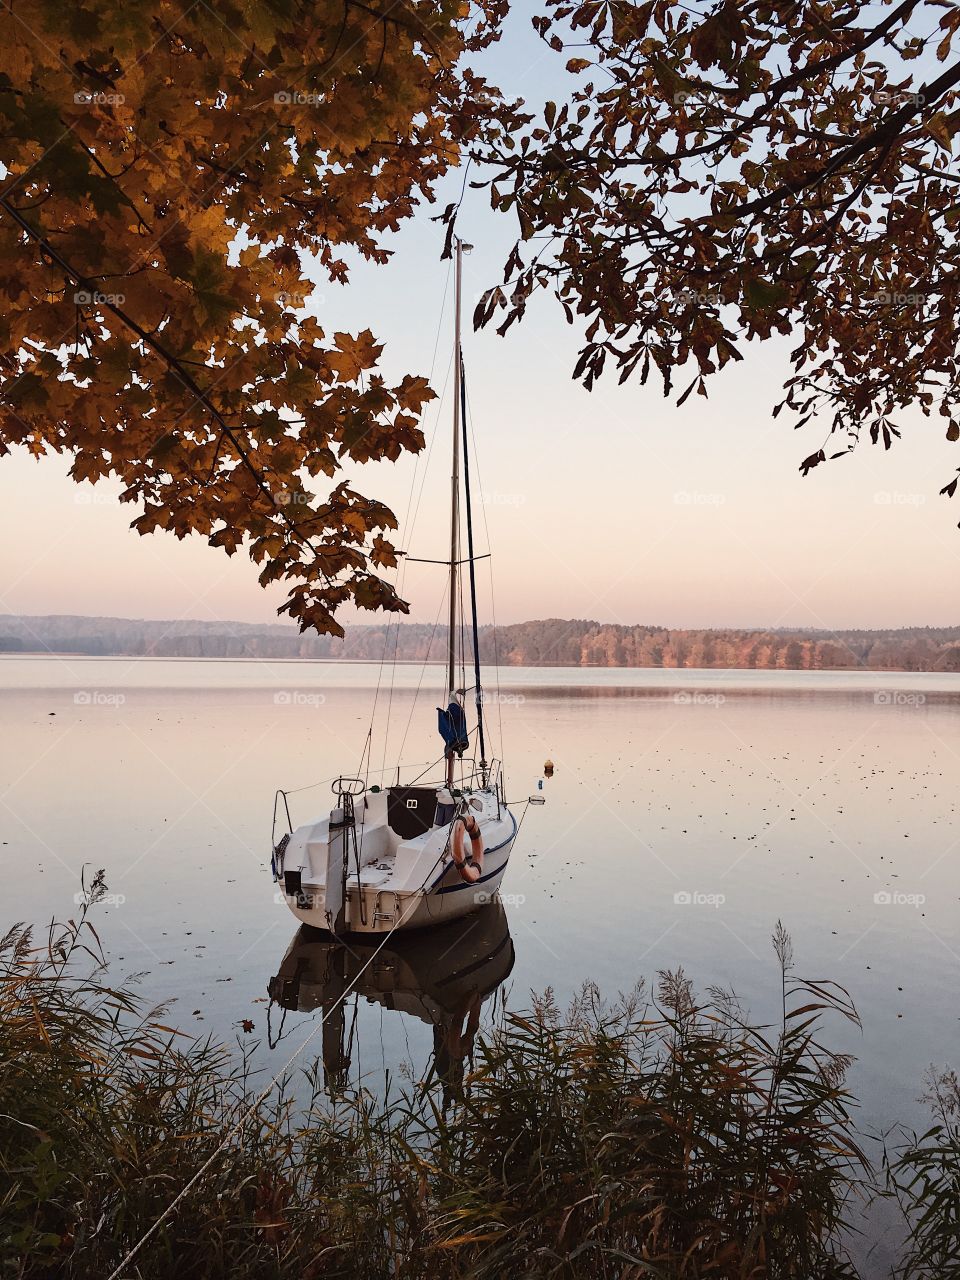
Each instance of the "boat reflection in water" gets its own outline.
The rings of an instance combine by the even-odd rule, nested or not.
[[[461,1091],[466,1062],[470,1058],[484,1002],[503,984],[513,968],[515,953],[505,910],[498,899],[467,916],[428,929],[396,934],[385,944],[375,936],[338,937],[304,925],[295,936],[276,974],[267,985],[270,999],[285,1011],[323,1012],[322,1049],[325,1088],[332,1094],[344,1089],[348,1079],[356,1013],[350,1006],[361,999],[418,1019],[433,1026],[433,1067],[442,1084],[445,1105]]]

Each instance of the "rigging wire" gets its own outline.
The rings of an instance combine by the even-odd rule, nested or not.
[[[365,790],[369,774],[369,767],[372,762],[371,757],[373,724],[371,720],[357,772],[358,777],[362,776],[364,780]],[[364,768],[364,761],[366,761],[366,771]]]
[[[331,784],[344,775],[338,774],[322,780],[278,793],[290,796]],[[405,762],[401,764],[401,768],[416,768],[424,766],[430,767],[433,762],[418,762]],[[370,770],[370,776],[380,776],[387,770]]]
[[[459,687],[465,690],[466,686],[465,643],[464,575],[460,574],[458,583],[459,591],[459,619],[458,636],[459,658],[460,680]],[[464,786],[464,768],[463,757],[460,756],[460,785],[462,790]]]
[[[421,459],[420,453],[415,458],[414,470],[403,523],[404,539],[410,535],[415,524],[432,453],[438,431],[441,411],[449,378],[448,366],[430,437],[430,441],[424,461],[421,483],[411,520],[411,511]],[[452,262],[446,273],[432,357],[427,382],[432,383],[441,336],[452,270]],[[394,625],[395,629],[394,657],[391,669],[390,701],[384,731],[384,747],[383,762],[385,766],[396,664],[396,655],[399,643],[399,630],[400,622],[398,618]],[[375,717],[390,638],[390,623],[388,620],[370,721],[371,733]],[[402,556],[397,585],[397,594],[402,595],[406,572],[406,559]]]
[[[485,503],[481,501],[480,505],[483,522],[485,541],[490,553],[488,557],[488,568],[490,587],[490,602],[493,639],[499,746],[498,754],[501,761],[504,757],[502,698],[500,679],[499,641],[496,614],[496,596],[494,588],[492,547]],[[467,413],[464,420],[468,422],[473,449],[472,454],[477,483],[477,488],[482,496],[483,490],[483,480],[479,464],[479,459],[469,387],[465,387]]]
[[[460,357],[461,424],[468,554],[471,615],[471,634],[477,722],[477,736],[480,753],[481,776],[484,784],[486,780],[483,776],[486,760],[483,707],[483,696],[479,644],[479,629],[476,586],[475,551],[473,519],[473,509],[470,479],[470,462],[469,433],[467,419],[466,380],[462,351]],[[473,762],[476,766],[476,754]]]
[[[413,718],[429,659],[440,620],[440,615],[443,609],[445,595],[441,594],[440,601],[423,662],[421,666],[418,681],[412,700],[400,747],[399,754],[402,755]]]
[[[421,482],[412,516],[408,517],[407,529],[411,536],[417,520],[436,439],[439,433],[439,417],[445,401],[452,363],[452,358],[448,365],[437,409],[437,418],[431,438],[421,478]],[[399,646],[399,629],[401,624],[399,617],[394,624],[394,651],[391,674],[388,706],[384,734],[383,755],[384,773],[386,764],[393,698],[395,688],[397,654]],[[407,561],[404,556],[398,583],[398,591],[401,591],[405,581]],[[430,651],[428,646],[423,662],[423,669],[429,661]],[[445,596],[441,594],[441,610]]]

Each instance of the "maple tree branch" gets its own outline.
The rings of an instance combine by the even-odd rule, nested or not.
[[[154,335],[143,327],[114,303],[104,302],[104,309],[110,311],[144,343],[151,348],[177,377],[198,403],[202,404],[218,423],[222,432],[234,447],[242,463],[253,479],[259,491],[266,497],[277,514],[287,526],[296,541],[307,548],[315,558],[319,554],[309,539],[300,534],[297,526],[271,491],[262,474],[251,461],[246,450],[224,417],[182,363],[160,343]],[[57,265],[80,287],[92,285],[93,281],[86,278],[55,250],[43,235],[29,224],[5,196],[0,196],[0,206],[42,250]]]
[[[408,17],[398,16],[396,11],[401,8],[404,0],[392,0],[386,11],[377,9],[361,0],[346,0],[347,4],[366,13],[386,26],[388,21],[392,23],[399,29],[404,29],[422,40],[430,47],[432,52],[436,52],[422,23],[411,21]]]
[[[81,148],[89,158],[105,177],[109,179],[120,195],[123,203],[132,211],[140,226],[152,235],[154,230],[143,218],[134,203],[120,185],[119,176],[110,172],[92,149],[87,146],[76,134],[76,130],[71,130],[73,136]],[[123,172],[128,172],[133,166],[132,162]],[[61,121],[65,128],[65,122]]]
[[[386,505],[372,504],[344,478],[346,468],[424,447],[417,419],[432,393],[424,379],[408,374],[392,387],[376,369],[383,349],[370,330],[325,338],[314,316],[297,317],[281,292],[302,282],[303,254],[315,251],[333,279],[345,279],[348,265],[334,244],[385,260],[380,236],[411,215],[416,197],[456,164],[451,139],[468,142],[485,125],[480,103],[462,111],[457,63],[468,47],[474,0],[293,0],[292,4],[240,5],[224,17],[211,2],[163,13],[131,11],[127,0],[98,0],[92,21],[78,23],[69,3],[43,7],[42,25],[13,0],[0,0],[0,80],[8,84],[7,181],[0,183],[0,229],[20,284],[7,301],[20,350],[0,351],[0,451],[13,444],[73,454],[72,478],[80,482],[117,474],[138,508],[135,530],[199,534],[228,553],[248,549],[264,586],[283,581],[289,592],[282,612],[320,630],[336,630],[335,611],[348,600],[368,609],[407,610],[390,583],[377,575],[394,553],[384,535],[397,521]],[[297,85],[319,92],[324,111],[279,114],[266,100]],[[475,0],[484,15],[487,44],[498,35],[506,0]],[[234,257],[229,229],[243,221],[259,250]],[[65,119],[79,139],[61,142]]]

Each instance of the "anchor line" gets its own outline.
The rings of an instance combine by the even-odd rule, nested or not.
[[[116,1268],[107,1276],[105,1280],[118,1280],[122,1272],[139,1253],[143,1246],[174,1212],[178,1206],[238,1134],[242,1132],[249,1120],[267,1099],[275,1087],[311,1041],[323,1027],[328,1017],[343,1003],[406,917],[405,912],[393,925],[341,994],[324,1013],[299,1047],[295,1050],[239,1119],[230,1129],[208,1158],[188,1181],[163,1212],[127,1253]]]

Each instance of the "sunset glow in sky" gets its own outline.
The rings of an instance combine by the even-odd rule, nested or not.
[[[663,398],[658,384],[617,386],[613,375],[589,393],[569,379],[579,343],[554,302],[544,296],[507,336],[465,333],[468,385],[495,583],[498,622],[558,616],[661,625],[848,627],[955,624],[960,618],[953,588],[960,565],[960,504],[936,496],[958,465],[957,447],[945,442],[940,422],[915,414],[900,422],[904,437],[888,454],[869,445],[800,479],[798,462],[822,444],[827,424],[813,422],[799,434],[770,416],[788,368],[788,341],[746,347],[744,362],[712,380],[709,401],[692,397],[680,410]],[[0,612],[97,614],[134,617],[272,620],[283,595],[260,590],[254,566],[241,554],[231,560],[196,537],[182,544],[162,534],[141,539],[127,528],[135,512],[116,503],[117,485],[74,486],[63,459],[0,459]],[[370,327],[385,345],[386,378],[429,371],[439,392],[449,373],[452,287],[430,207],[389,242],[396,255],[387,269],[358,265],[346,289],[319,282],[310,307],[329,331]],[[416,521],[404,524],[398,544],[417,556],[445,555],[451,398],[427,411],[429,458],[348,470],[362,492],[387,500],[400,518],[416,508]],[[498,282],[513,226],[489,213],[485,192],[472,191],[463,206],[459,231],[477,247],[465,262],[465,308],[468,318],[482,290]],[[518,19],[485,70],[508,91],[548,97],[551,56]],[[433,621],[442,598],[443,570],[410,565],[401,584],[414,620]],[[484,618],[491,618],[487,565],[483,566]],[[460,174],[437,199],[459,194]],[[489,549],[480,519],[479,551]],[[431,367],[445,297],[437,356]]]

